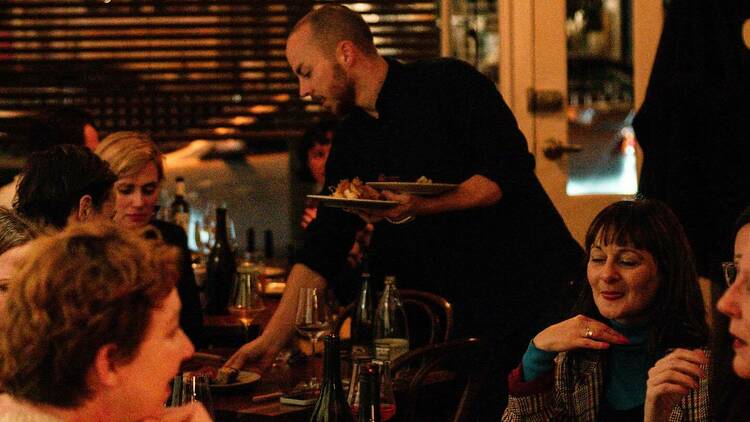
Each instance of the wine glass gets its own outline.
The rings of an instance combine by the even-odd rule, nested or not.
[[[179,375],[174,377],[173,382],[171,401],[167,404],[171,407],[175,407],[189,404],[196,401],[201,403],[213,420],[214,412],[210,389],[209,379],[207,375]]]
[[[300,334],[310,339],[313,358],[316,354],[316,344],[321,335],[328,331],[330,327],[330,315],[327,303],[326,290],[322,288],[301,287],[299,293],[295,323],[295,327]],[[317,385],[316,378],[312,377],[308,385],[313,388]]]
[[[259,278],[260,274],[256,267],[248,262],[242,262],[238,268],[230,298],[229,306],[228,308],[230,313],[238,318],[243,328],[243,338],[245,342],[250,341],[249,334],[249,327],[256,315],[265,308],[259,293]]]
[[[301,287],[299,294],[295,323],[296,329],[300,334],[309,338],[311,342],[312,351],[312,355],[316,356],[316,347],[317,341],[330,327],[330,315],[327,304],[326,291],[324,288],[319,288]]]

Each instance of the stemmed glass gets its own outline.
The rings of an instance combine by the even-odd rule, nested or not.
[[[313,358],[316,354],[316,345],[319,338],[330,329],[330,315],[327,303],[326,290],[323,288],[318,288],[300,287],[295,323],[295,327],[300,334],[310,339]],[[314,388],[318,382],[313,376],[309,383],[310,386]]]
[[[327,304],[326,291],[324,288],[319,288],[301,287],[299,294],[295,323],[296,329],[302,335],[307,337],[311,340],[312,356],[316,355],[316,345],[318,340],[330,327],[330,315]]]

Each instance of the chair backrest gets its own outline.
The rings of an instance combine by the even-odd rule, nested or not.
[[[453,327],[453,310],[451,304],[444,298],[436,294],[418,290],[402,289],[399,292],[407,314],[407,319],[414,322],[410,324],[410,332],[415,340],[412,341],[412,346],[419,345],[429,345],[446,342],[451,339]],[[422,323],[428,323],[430,328],[428,336],[425,341],[419,341],[417,334],[422,331],[417,329],[420,318]]]
[[[436,389],[430,389],[431,384],[440,383],[452,383],[448,391],[456,393],[456,404],[452,416],[452,422],[466,422],[475,420],[479,403],[479,392],[484,370],[480,364],[481,342],[476,337],[466,339],[458,339],[438,344],[423,346],[398,357],[391,365],[394,382],[404,379],[408,380],[408,385],[403,403],[397,403],[401,421],[412,422],[419,420],[431,420],[437,417],[446,420],[444,416],[435,416],[434,411],[451,410],[445,405],[451,397],[436,395]],[[440,402],[442,406],[435,406],[435,402]],[[437,391],[446,391],[438,387]]]
[[[407,289],[398,289],[406,313],[409,326],[411,348],[447,342],[451,338],[453,327],[453,312],[451,304],[444,298],[436,294],[423,291]],[[336,320],[333,327],[333,332],[339,333],[344,321],[353,317],[355,312],[356,302],[345,307]]]

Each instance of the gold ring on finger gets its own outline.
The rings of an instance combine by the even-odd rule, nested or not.
[[[591,328],[590,327],[586,327],[585,334],[584,332],[584,337],[588,338],[592,338],[593,336],[593,332]]]

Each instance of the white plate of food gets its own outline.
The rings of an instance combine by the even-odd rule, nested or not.
[[[324,206],[339,208],[358,209],[389,209],[399,204],[400,202],[388,200],[365,199],[343,198],[324,195],[307,195],[307,198],[317,200]]]
[[[446,183],[429,183],[407,182],[367,182],[367,185],[379,190],[384,190],[415,195],[423,195],[428,196],[433,195],[437,195],[454,190],[458,187],[458,184]]]

